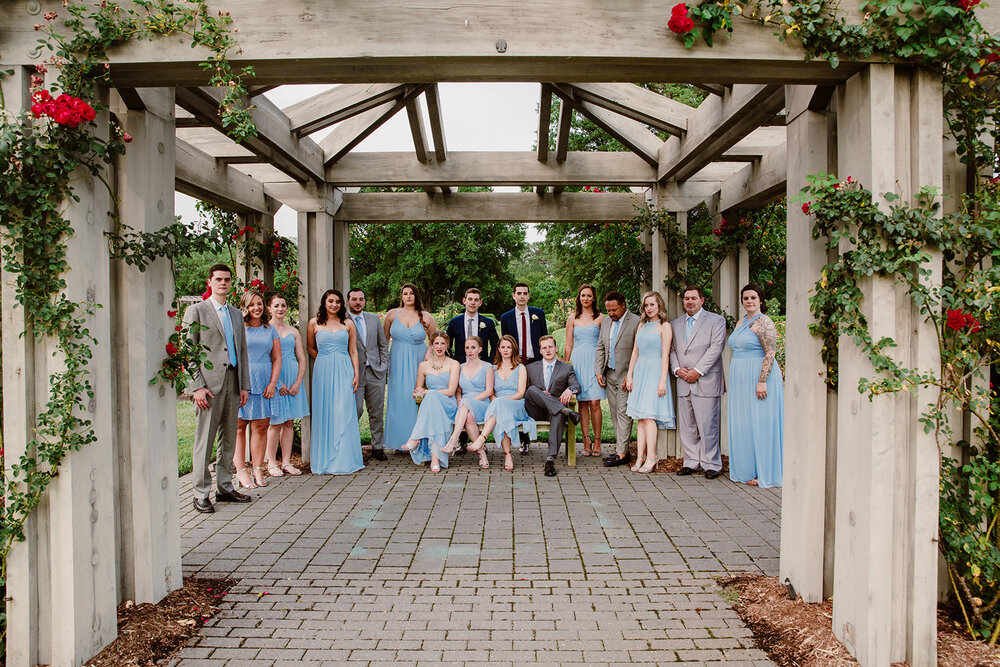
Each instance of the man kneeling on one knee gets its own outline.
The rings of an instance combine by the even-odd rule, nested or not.
[[[542,360],[527,365],[528,385],[525,395],[525,405],[527,413],[535,420],[549,420],[549,446],[544,473],[547,477],[556,475],[554,463],[559,451],[567,419],[571,420],[574,426],[580,422],[580,415],[568,407],[569,401],[581,391],[573,366],[557,359],[558,350],[554,337],[546,335],[538,339]]]

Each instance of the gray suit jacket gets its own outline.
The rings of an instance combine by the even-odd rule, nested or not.
[[[615,370],[627,371],[633,348],[640,317],[628,310],[620,319],[621,323],[618,330],[613,351],[615,366]],[[605,317],[602,322],[596,349],[595,372],[600,375],[606,375],[610,335],[613,322],[610,317]]]
[[[377,315],[366,311],[361,312],[365,325],[365,340],[361,340],[360,331],[356,338],[360,370],[363,377],[365,363],[369,365],[377,377],[384,378],[388,367],[389,353],[389,344],[382,323]],[[349,315],[353,320],[353,315]]]
[[[580,394],[581,388],[572,365],[557,359],[554,366],[548,390],[549,395],[558,398],[568,387],[574,395]],[[540,360],[527,365],[528,385],[537,387],[546,392],[544,380],[544,361]]]
[[[726,390],[723,370],[722,355],[726,341],[726,322],[722,316],[703,309],[694,325],[690,340],[686,336],[687,313],[672,321],[673,335],[670,357],[670,367],[672,375],[679,368],[696,368],[705,375],[692,385],[678,377],[677,381],[677,396],[689,395],[712,397],[721,396]]]
[[[205,387],[215,396],[221,391],[229,360],[225,337],[220,320],[216,312],[216,301],[211,298],[188,307],[184,315],[185,324],[198,323],[208,328],[188,334],[194,342],[202,344],[208,348],[207,359],[212,365],[211,369],[199,365],[192,373],[191,391]],[[244,322],[241,310],[227,304],[237,349],[239,390],[250,390],[250,382]]]

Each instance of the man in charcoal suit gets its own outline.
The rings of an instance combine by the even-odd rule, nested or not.
[[[618,291],[610,291],[605,296],[605,307],[609,317],[603,319],[596,350],[595,371],[599,385],[606,388],[609,405],[615,433],[616,451],[604,459],[604,464],[609,467],[624,465],[631,460],[628,448],[631,436],[633,421],[626,413],[628,394],[624,387],[640,317],[627,310],[626,297]]]
[[[527,366],[528,386],[525,395],[525,407],[528,415],[537,420],[546,420],[550,422],[548,451],[544,471],[545,476],[556,476],[554,461],[558,454],[567,419],[573,422],[573,429],[580,421],[580,415],[567,406],[570,399],[581,391],[573,366],[558,359],[558,350],[554,337],[546,335],[540,338],[539,343],[542,359]]]
[[[368,409],[373,459],[383,461],[387,460],[383,447],[383,419],[389,352],[389,345],[382,323],[377,315],[364,311],[366,304],[366,297],[362,289],[355,288],[348,291],[348,305],[349,315],[354,322],[357,332],[356,341],[360,368],[358,387],[356,393],[357,408],[359,420],[366,404]]]
[[[521,360],[526,366],[536,361],[540,358],[539,346],[541,337],[548,334],[544,311],[538,308],[526,306],[531,296],[529,288],[525,283],[519,283],[514,286],[512,295],[516,306],[502,315],[500,319],[501,327],[501,335],[511,335],[518,343],[518,350]],[[529,442],[527,434],[521,433],[520,438],[521,445],[520,454],[527,454],[529,450]]]
[[[496,328],[496,323],[490,318],[477,314],[482,302],[480,289],[472,287],[466,290],[463,300],[465,307],[465,312],[451,319],[447,328],[447,333],[450,339],[450,345],[449,354],[461,364],[466,362],[465,343],[468,337],[479,336],[483,342],[479,358],[488,363],[492,363],[499,340]]]

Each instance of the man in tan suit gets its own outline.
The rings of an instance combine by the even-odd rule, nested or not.
[[[247,402],[250,383],[244,323],[241,310],[227,304],[227,296],[232,284],[232,272],[227,265],[218,264],[209,270],[209,285],[212,295],[206,300],[188,307],[184,315],[186,325],[199,324],[188,333],[193,341],[208,348],[205,362],[192,371],[192,386],[197,415],[196,429],[193,447],[193,504],[196,511],[208,513],[216,511],[209,498],[211,479],[209,467],[212,447],[218,437],[216,464],[216,502],[250,502],[252,498],[235,490],[231,480],[231,471],[236,439],[238,411]]]
[[[603,319],[596,350],[595,371],[599,385],[606,388],[615,433],[616,451],[604,459],[605,465],[612,468],[630,462],[628,450],[633,421],[626,414],[628,394],[624,386],[639,321],[638,316],[628,311],[625,296],[618,291],[610,291],[605,297],[605,306],[609,317]]]

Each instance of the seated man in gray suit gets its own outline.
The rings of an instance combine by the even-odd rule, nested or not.
[[[632,431],[633,421],[626,413],[628,394],[624,387],[640,317],[627,310],[625,295],[617,291],[611,291],[605,295],[605,306],[608,316],[602,320],[596,351],[595,371],[598,384],[606,388],[610,411],[615,433],[616,451],[604,459],[605,466],[614,467],[626,464],[631,460],[628,449]]]
[[[528,413],[533,419],[550,421],[549,448],[544,470],[545,476],[556,476],[554,462],[560,447],[567,418],[573,422],[574,426],[580,422],[580,414],[567,407],[569,400],[581,391],[573,366],[558,359],[558,350],[554,337],[545,334],[538,340],[542,359],[526,366],[528,375],[528,387],[525,394],[525,406]]]
[[[726,323],[723,316],[703,310],[705,298],[703,290],[696,286],[687,286],[682,295],[685,314],[672,321],[673,335],[670,357],[670,368],[677,378],[678,412],[678,428],[684,450],[684,464],[677,474],[685,476],[704,469],[706,479],[714,479],[719,476],[721,468],[720,429],[721,397],[726,390],[722,364],[722,354],[726,340]]]
[[[212,477],[209,468],[212,447],[218,437],[216,464],[216,502],[251,502],[251,496],[235,491],[231,476],[237,429],[238,410],[247,402],[250,382],[243,314],[238,309],[226,303],[232,282],[232,272],[228,266],[220,264],[209,269],[210,298],[186,308],[184,322],[190,327],[189,336],[194,342],[207,348],[206,364],[197,366],[192,372],[193,397],[197,415],[196,429],[193,447],[193,503],[195,511],[207,513],[216,511],[209,498]]]
[[[368,409],[373,459],[383,461],[387,460],[383,447],[383,421],[386,378],[389,356],[389,345],[383,326],[377,315],[364,311],[366,304],[366,297],[362,289],[354,288],[349,291],[347,296],[349,315],[354,322],[357,333],[356,340],[360,368],[358,388],[356,392],[357,409],[359,420],[366,404]]]

